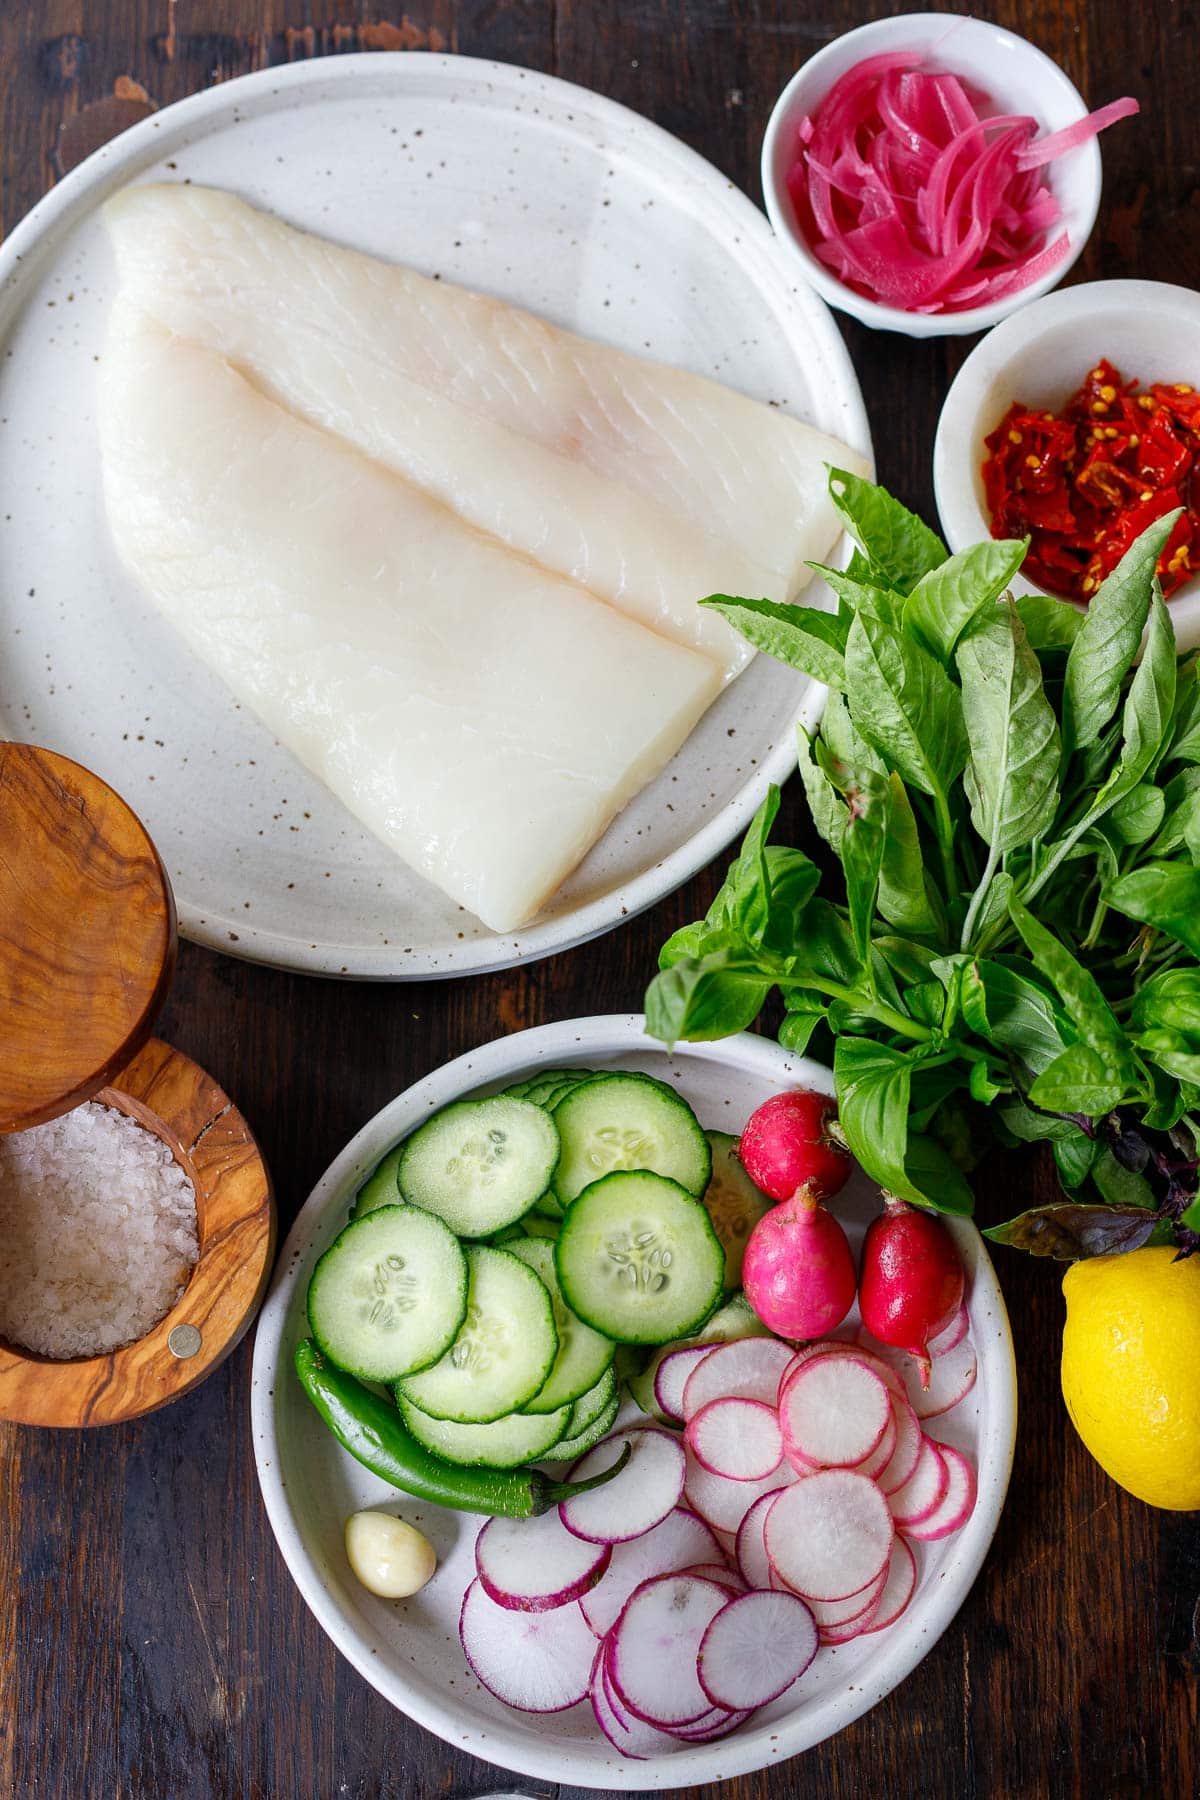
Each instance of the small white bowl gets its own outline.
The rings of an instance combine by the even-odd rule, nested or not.
[[[1200,388],[1200,294],[1183,287],[1146,280],[1116,280],[1081,285],[1043,298],[993,330],[968,356],[951,386],[939,418],[934,449],[934,491],[942,532],[952,553],[991,535],[982,478],[986,438],[1014,401],[1055,411],[1067,401],[1100,357],[1107,357],[1126,378],[1140,383],[1186,381]],[[1200,575],[1179,587],[1168,602],[1180,648],[1189,649],[1200,643]],[[1045,591],[1020,576],[1012,584],[1018,595]]]
[[[1044,173],[1064,213],[1055,235],[1065,228],[1071,245],[1067,256],[1045,277],[992,304],[945,314],[919,314],[873,302],[850,289],[813,254],[800,230],[786,184],[786,173],[796,159],[797,128],[840,77],[868,56],[908,49],[920,51],[946,71],[958,74],[989,95],[999,113],[1026,113],[1038,119],[1041,134],[1056,131],[1083,118],[1089,109],[1060,67],[1027,40],[987,21],[952,14],[911,13],[872,22],[842,35],[811,58],[796,72],[776,103],[765,133],[761,168],[765,205],[776,233],[803,265],[805,278],[829,304],[870,326],[920,338],[981,332],[1057,285],[1076,261],[1093,229],[1101,194],[1101,157],[1095,138],[1058,158]]]
[[[480,1519],[411,1501],[371,1475],[340,1449],[306,1400],[291,1369],[295,1345],[308,1331],[304,1297],[315,1261],[344,1225],[353,1191],[386,1150],[436,1110],[477,1089],[493,1090],[552,1066],[642,1070],[673,1083],[708,1125],[736,1132],[769,1094],[798,1084],[832,1092],[830,1071],[748,1032],[717,1043],[679,1044],[673,1053],[644,1034],[641,1014],[574,1019],[516,1033],[471,1051],[430,1074],[383,1108],[335,1159],[300,1212],[281,1256],[255,1342],[251,1404],[253,1440],[260,1486],[279,1548],[305,1600],[336,1647],[387,1700],[454,1747],[541,1781],[564,1782],[602,1792],[679,1788],[718,1782],[783,1762],[860,1717],[908,1675],[933,1647],[967,1597],[995,1534],[1009,1479],[1016,1422],[1016,1379],[1007,1314],[984,1241],[969,1220],[947,1219],[967,1272],[967,1300],[979,1368],[976,1385],[958,1407],[930,1422],[933,1434],[969,1453],[979,1470],[978,1501],[964,1529],[951,1537],[919,1546],[922,1582],[907,1612],[889,1629],[822,1652],[802,1681],[720,1743],[688,1746],[643,1761],[627,1760],[604,1741],[585,1702],[561,1713],[535,1715],[509,1710],[483,1690],[463,1660],[456,1628],[464,1589],[475,1574],[473,1548]],[[379,1507],[404,1517],[432,1539],[440,1561],[436,1576],[416,1599],[398,1604],[375,1599],[353,1580],[343,1547],[344,1522],[352,1512]],[[855,1249],[879,1208],[879,1190],[858,1172],[835,1203]]]

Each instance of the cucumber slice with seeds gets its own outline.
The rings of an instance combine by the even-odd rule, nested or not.
[[[418,1209],[398,1204],[378,1208],[346,1226],[317,1264],[308,1288],[307,1305],[312,1335],[325,1355],[339,1367],[364,1379],[391,1381],[436,1364],[455,1339],[468,1311],[468,1266],[460,1244],[444,1222]]]
[[[399,1394],[433,1418],[461,1423],[488,1423],[518,1410],[540,1392],[554,1364],[559,1347],[550,1294],[533,1270],[506,1249],[470,1244],[465,1246],[468,1277],[466,1315],[460,1331],[437,1363],[397,1385]]]
[[[522,1410],[544,1414],[577,1399],[593,1388],[612,1363],[615,1347],[611,1340],[584,1324],[563,1301],[557,1277],[553,1242],[540,1238],[528,1238],[508,1245],[511,1254],[527,1264],[544,1284],[550,1296],[558,1339],[558,1351],[554,1365],[542,1389]]]
[[[559,1098],[576,1086],[592,1077],[593,1071],[565,1070],[547,1070],[535,1077],[528,1078],[504,1090],[509,1095],[530,1100],[534,1103],[548,1107],[555,1098]]]
[[[703,1193],[711,1172],[711,1154],[706,1138],[689,1106],[668,1085],[642,1074],[609,1073],[597,1076],[568,1093],[552,1115],[561,1140],[561,1153],[554,1177],[554,1191],[565,1209],[587,1186],[615,1170],[644,1170],[672,1179],[696,1197]]]
[[[678,1182],[643,1171],[611,1173],[587,1187],[568,1208],[554,1253],[563,1299],[584,1322],[618,1342],[660,1344],[696,1332],[722,1297],[725,1256],[705,1208]]]
[[[351,1211],[351,1218],[356,1219],[381,1206],[402,1204],[404,1198],[400,1191],[397,1172],[403,1146],[398,1144],[386,1155],[358,1189]]]
[[[399,1189],[406,1200],[440,1216],[461,1237],[480,1238],[520,1218],[547,1190],[559,1156],[559,1135],[549,1114],[531,1102],[501,1095],[480,1101],[459,1101],[424,1123],[403,1145],[398,1170]]]
[[[739,1290],[746,1243],[753,1227],[774,1204],[751,1180],[736,1155],[737,1137],[721,1132],[708,1130],[705,1134],[712,1152],[712,1173],[702,1199],[725,1253],[725,1285],[727,1290]]]
[[[489,1423],[464,1424],[436,1419],[426,1414],[402,1397],[398,1397],[399,1410],[409,1431],[426,1449],[455,1464],[504,1470],[515,1468],[544,1456],[555,1445],[569,1421],[571,1407],[565,1406],[553,1413],[540,1415],[511,1414]]]

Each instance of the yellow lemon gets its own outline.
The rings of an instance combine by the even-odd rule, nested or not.
[[[1200,1508],[1200,1254],[1176,1263],[1172,1247],[1157,1247],[1081,1260],[1068,1268],[1063,1285],[1067,1306],[1061,1372],[1064,1400],[1077,1431],[1096,1461],[1127,1491],[1154,1506],[1181,1511]]]

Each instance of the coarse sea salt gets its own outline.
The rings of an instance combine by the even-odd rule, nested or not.
[[[46,1124],[0,1137],[0,1338],[44,1356],[61,1360],[103,1354],[141,1338],[166,1314],[182,1292],[199,1252],[194,1186],[164,1143],[137,1121],[112,1108],[90,1101]]]

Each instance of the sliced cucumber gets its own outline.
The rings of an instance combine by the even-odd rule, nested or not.
[[[712,1173],[702,1199],[725,1253],[725,1285],[727,1290],[740,1290],[742,1266],[746,1243],[752,1229],[773,1203],[750,1179],[736,1154],[737,1137],[722,1132],[708,1130],[705,1134],[712,1152]]]
[[[563,1300],[557,1278],[553,1243],[543,1238],[526,1238],[508,1245],[511,1254],[527,1264],[542,1281],[550,1295],[558,1341],[558,1351],[553,1367],[542,1389],[522,1410],[544,1414],[577,1399],[592,1389],[611,1365],[615,1350],[613,1342],[582,1322]]]
[[[565,1209],[582,1190],[610,1172],[621,1170],[647,1170],[675,1181],[696,1197],[704,1192],[711,1170],[710,1148],[692,1111],[672,1088],[644,1074],[609,1073],[597,1076],[571,1091],[553,1112],[561,1143],[561,1153],[554,1179],[554,1190]]]
[[[626,1384],[631,1395],[642,1411],[659,1420],[677,1427],[678,1420],[667,1420],[658,1405],[655,1390],[655,1381],[659,1365],[663,1359],[675,1349],[707,1344],[713,1345],[747,1337],[772,1335],[740,1292],[732,1296],[714,1312],[697,1334],[680,1342],[666,1344],[652,1352],[642,1368],[626,1372]]]
[[[530,1211],[523,1217],[527,1220],[539,1219],[553,1225],[556,1231],[563,1215],[563,1208],[552,1188],[537,1199]]]
[[[401,1204],[404,1197],[400,1192],[397,1172],[403,1146],[398,1144],[385,1156],[357,1191],[350,1215],[352,1219],[356,1219],[381,1206]]]
[[[528,1237],[545,1240],[553,1240],[557,1238],[561,1222],[561,1215],[551,1218],[542,1215],[534,1210],[524,1216],[519,1227],[522,1234]]]
[[[426,1414],[400,1396],[398,1406],[408,1430],[423,1446],[451,1463],[497,1469],[512,1469],[545,1456],[560,1438],[569,1420],[571,1409],[568,1405],[553,1413],[537,1415],[514,1413],[485,1424],[464,1424],[436,1419]]]
[[[724,1255],[705,1208],[678,1182],[643,1171],[612,1173],[586,1187],[568,1208],[554,1253],[562,1296],[581,1320],[619,1342],[659,1344],[696,1332],[719,1301],[723,1289]]]
[[[614,1393],[610,1401],[597,1417],[577,1433],[563,1438],[546,1454],[547,1460],[573,1462],[595,1446],[610,1431],[616,1420],[620,1405],[619,1397]]]
[[[405,1199],[438,1215],[461,1236],[479,1238],[519,1219],[549,1187],[559,1154],[558,1132],[548,1112],[528,1101],[499,1095],[480,1101],[463,1101],[446,1108],[422,1125],[403,1145],[398,1172],[399,1188]]]
[[[435,1365],[455,1339],[466,1316],[468,1301],[468,1265],[457,1239],[442,1221],[417,1209],[399,1204],[378,1208],[348,1224],[318,1262],[308,1287],[307,1306],[312,1335],[325,1355],[342,1369],[366,1379],[391,1381]]]
[[[619,1399],[619,1388],[614,1370],[610,1367],[595,1385],[573,1403],[568,1429],[571,1436],[582,1432],[607,1410],[612,1401]]]
[[[558,1342],[549,1292],[533,1270],[507,1250],[470,1243],[465,1246],[468,1278],[465,1320],[454,1340],[435,1364],[399,1384],[398,1393],[430,1416],[459,1423],[490,1423],[522,1407],[541,1391],[557,1356]]]
[[[574,1087],[591,1078],[593,1071],[563,1069],[559,1070],[547,1070],[536,1076],[514,1084],[504,1091],[511,1096],[528,1099],[534,1103],[548,1107]]]

